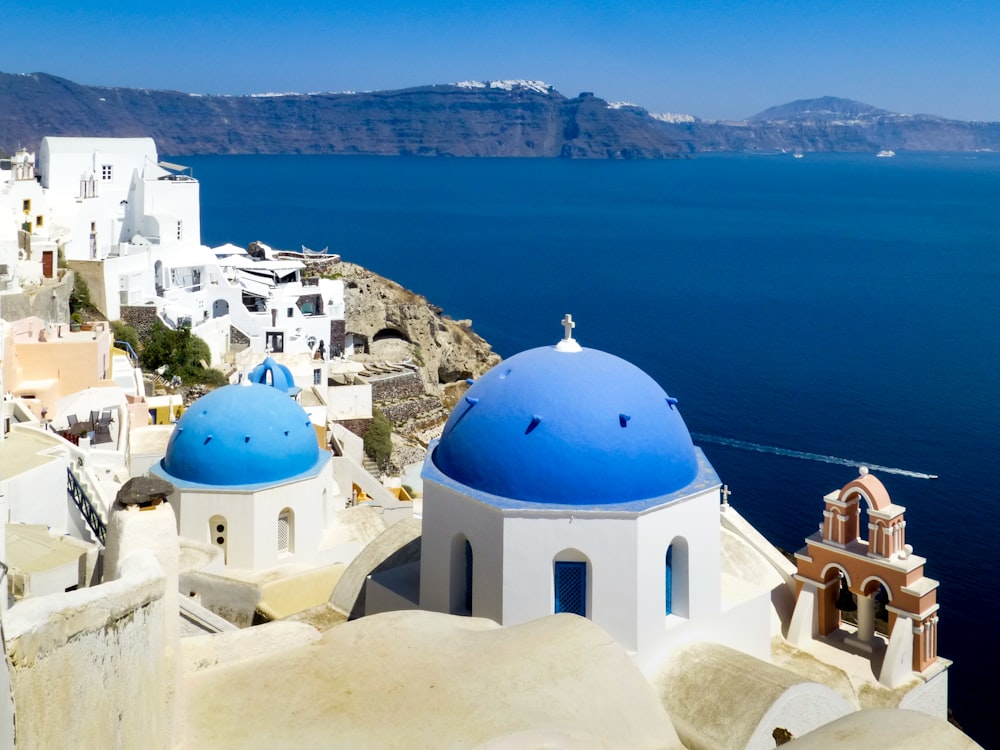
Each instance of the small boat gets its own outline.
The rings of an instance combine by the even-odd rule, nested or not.
[[[895,152],[891,150],[881,150],[875,155],[879,158],[890,158],[896,156]]]
[[[797,159],[801,159],[804,158],[804,154],[800,151],[797,151],[793,153],[793,158]]]

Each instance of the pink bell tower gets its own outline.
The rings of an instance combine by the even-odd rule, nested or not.
[[[938,664],[937,635],[939,606],[936,601],[937,581],[924,576],[925,559],[914,554],[905,540],[905,507],[893,504],[885,486],[863,466],[858,477],[839,490],[827,494],[819,531],[806,539],[806,546],[796,554],[798,590],[796,604],[788,635],[790,641],[801,646],[811,639],[831,636],[842,628],[839,605],[857,605],[857,630],[842,639],[853,650],[870,654],[885,651],[878,680],[887,687],[896,687],[917,675],[928,679],[948,664]],[[881,590],[887,598],[888,638],[875,633],[875,597]],[[862,538],[861,502],[866,503],[868,539]]]

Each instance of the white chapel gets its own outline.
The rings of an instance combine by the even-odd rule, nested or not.
[[[408,598],[422,609],[489,618],[507,627],[567,611],[591,619],[625,647],[640,665],[656,662],[667,649],[691,640],[709,640],[764,657],[770,647],[771,593],[763,586],[735,597],[723,595],[720,479],[700,448],[694,445],[674,399],[643,371],[617,356],[581,346],[572,336],[572,319],[566,315],[564,338],[553,346],[535,348],[510,357],[473,383],[450,417],[439,440],[431,445],[423,468],[424,496],[418,591],[413,570]],[[369,583],[368,612],[380,609],[379,577]]]

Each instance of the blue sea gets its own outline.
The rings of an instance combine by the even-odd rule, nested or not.
[[[991,689],[1000,661],[993,633],[1000,618],[997,547],[1000,419],[1000,155],[903,155],[887,160],[868,155],[701,156],[687,160],[625,162],[296,156],[181,157],[201,183],[203,241],[211,245],[261,240],[277,248],[325,247],[419,292],[454,318],[471,318],[474,328],[504,356],[559,340],[561,316],[572,312],[580,344],[609,351],[636,363],[676,397],[687,424],[732,492],[731,503],[778,545],[796,551],[820,523],[823,495],[856,477],[856,468],[816,458],[853,460],[939,478],[935,481],[875,469],[896,502],[907,507],[907,540],[927,562],[927,575],[940,580],[940,654],[953,660],[950,703],[964,729],[986,747],[1000,747]],[[764,452],[726,444],[732,440],[760,445]]]

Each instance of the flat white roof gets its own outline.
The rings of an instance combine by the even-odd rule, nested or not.
[[[50,153],[87,153],[97,150],[110,152],[152,154],[155,159],[156,151],[155,141],[150,137],[138,138],[77,137],[63,137],[45,136],[42,140],[43,148],[47,147]]]

